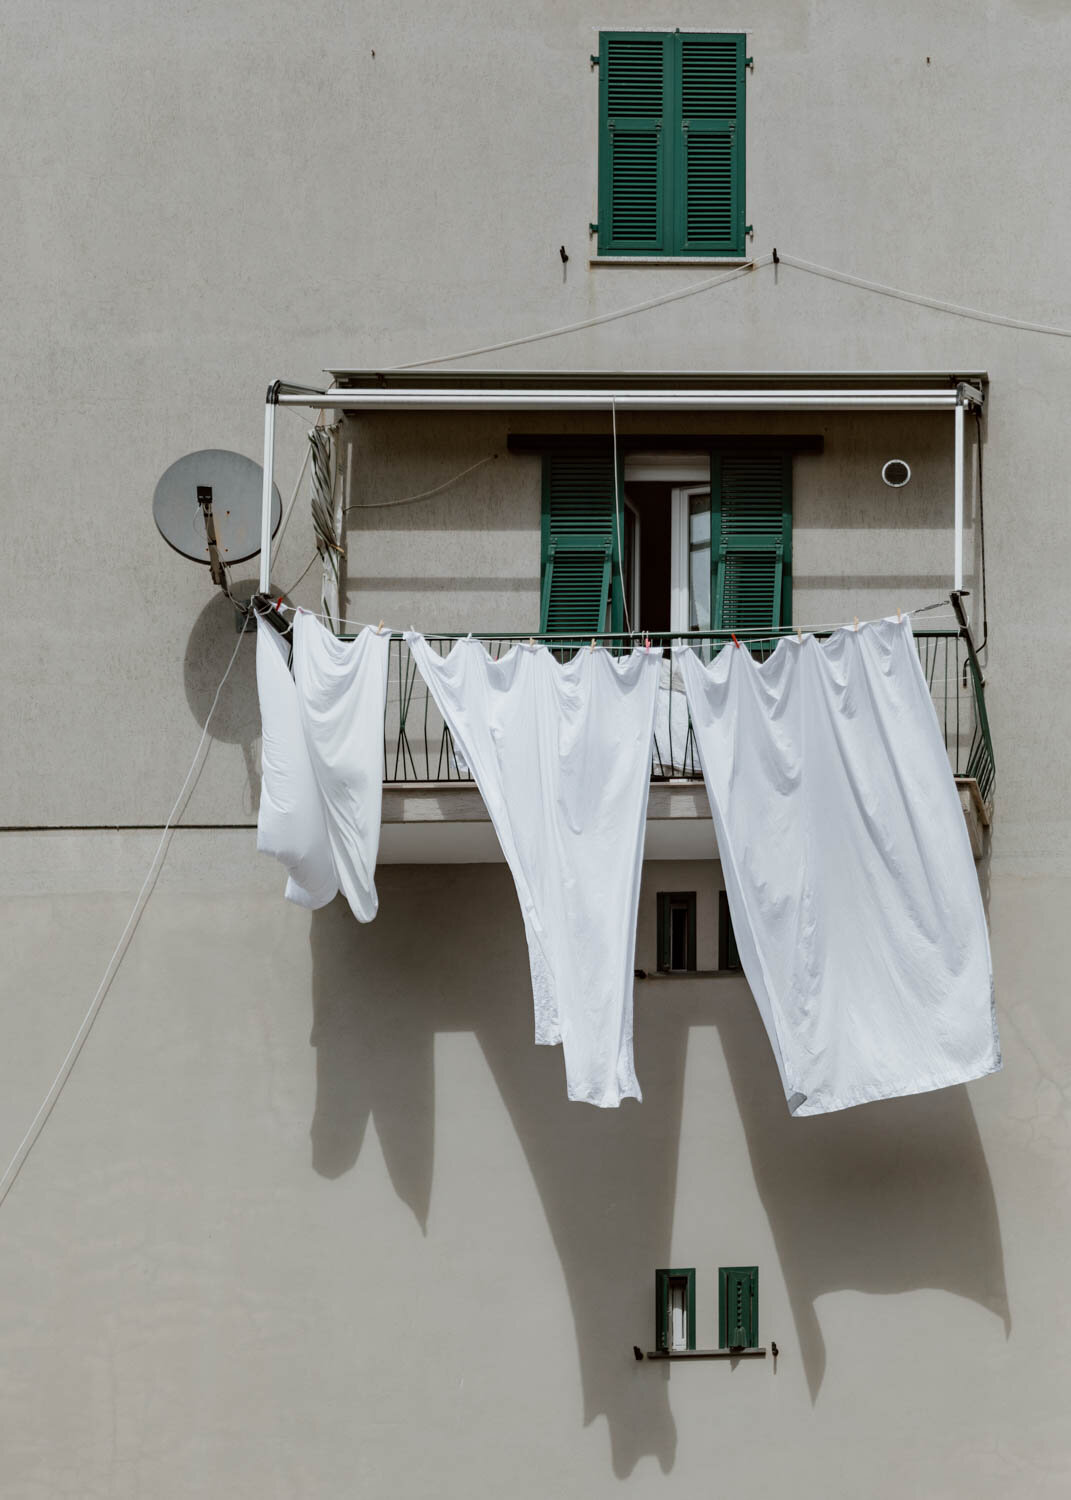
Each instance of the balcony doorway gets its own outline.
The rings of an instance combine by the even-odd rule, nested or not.
[[[711,629],[711,560],[710,463],[708,454],[637,453],[627,456],[624,468],[623,577],[628,597],[629,614],[635,629],[662,634]]]

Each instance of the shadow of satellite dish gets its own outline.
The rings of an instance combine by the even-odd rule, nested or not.
[[[238,616],[234,605],[223,593],[216,593],[200,612],[189,635],[184,660],[184,679],[187,701],[198,724],[204,728],[221,677],[236,643]],[[256,624],[250,619],[238,657],[222,690],[210,730],[212,739],[249,746],[260,734],[260,722],[255,673]],[[232,581],[231,588],[236,598],[247,600],[258,588],[257,579]]]

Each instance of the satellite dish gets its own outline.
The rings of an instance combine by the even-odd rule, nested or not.
[[[226,567],[248,560],[260,552],[263,473],[261,466],[237,452],[212,449],[189,453],[172,464],[158,480],[153,499],[153,518],[163,538],[180,554],[202,564],[213,565],[208,528],[214,526],[215,545],[219,559]],[[282,507],[279,490],[273,485],[271,531],[273,537],[280,526]]]

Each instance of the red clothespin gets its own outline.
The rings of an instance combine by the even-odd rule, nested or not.
[[[281,608],[283,603],[284,596],[281,595],[276,602],[276,608],[277,612],[281,612]]]
[[[649,636],[645,636],[644,642],[645,648],[649,653],[651,645]]]
[[[735,634],[731,632],[731,638],[733,642],[736,649],[740,649],[740,644]]]

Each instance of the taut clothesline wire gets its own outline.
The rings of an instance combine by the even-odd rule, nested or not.
[[[820,624],[781,627],[765,631],[755,630],[738,630],[737,634],[742,637],[742,644],[747,645],[749,637],[760,640],[831,631],[852,626],[852,619]],[[271,606],[281,613],[306,614],[330,624],[328,615],[285,602],[280,598]],[[912,617],[944,608],[952,611],[948,599],[944,598],[912,609],[900,611],[905,616]],[[360,621],[346,618],[339,621],[339,625],[363,628],[383,629],[383,622]],[[659,631],[652,634],[674,639],[685,638],[690,632]],[[509,633],[484,632],[486,639],[505,638]],[[585,635],[561,637],[566,642],[587,640]],[[445,638],[464,639],[464,635],[445,632]],[[401,639],[405,632],[391,629],[390,634],[395,638]],[[719,634],[730,635],[727,631],[715,632],[699,632],[704,635]],[[443,638],[443,633],[432,632],[432,638]],[[528,639],[522,633],[515,636],[516,640]],[[626,634],[639,636],[638,632],[630,631]],[[860,620],[857,624],[874,623]]]

